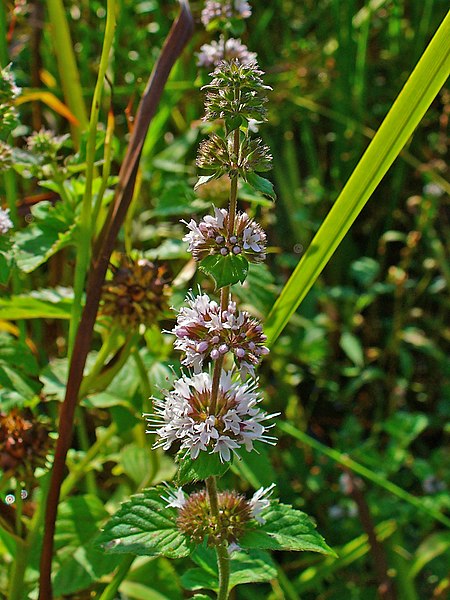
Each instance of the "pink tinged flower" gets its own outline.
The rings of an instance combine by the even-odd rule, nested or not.
[[[180,309],[177,318],[177,323],[172,331],[176,338],[174,347],[184,353],[183,364],[193,368],[195,372],[199,372],[203,364],[208,358],[215,360],[229,352],[233,353],[237,365],[243,378],[248,374],[254,376],[255,368],[269,351],[264,344],[266,339],[259,321],[252,317],[245,311],[238,311],[235,302],[230,301],[226,310],[222,310],[216,302],[211,300],[207,294],[201,294],[195,297],[191,294],[187,298],[187,306]]]
[[[184,221],[189,231],[182,239],[188,243],[188,250],[196,261],[202,261],[206,256],[219,254],[223,256],[230,254],[241,254],[249,261],[255,263],[263,262],[266,257],[266,245],[267,239],[264,230],[252,219],[245,213],[237,213],[233,232],[229,228],[229,216],[227,210],[214,208],[214,216],[207,215],[197,224],[193,219],[188,222]]]
[[[273,426],[265,424],[267,420],[275,415],[268,415],[258,407],[262,397],[256,392],[257,382],[241,383],[234,381],[232,372],[221,371],[215,414],[211,414],[211,401],[212,379],[209,373],[194,374],[189,377],[184,374],[175,382],[173,391],[165,393],[165,399],[155,399],[155,413],[143,415],[149,423],[147,433],[155,434],[160,438],[154,446],[168,449],[175,443],[179,442],[181,450],[186,450],[192,459],[196,459],[201,452],[218,453],[221,461],[230,461],[231,453],[244,446],[250,452],[255,441],[274,443],[276,439],[265,434]]]
[[[267,488],[262,487],[258,490],[255,493],[249,502],[251,509],[251,516],[257,521],[262,524],[265,524],[265,519],[260,516],[263,511],[271,505],[269,499],[272,494],[275,487],[274,482]]]
[[[171,507],[179,509],[183,508],[186,502],[187,498],[181,487],[178,487],[175,492],[168,487],[168,496],[166,497],[162,496],[162,500],[166,501],[168,507]]]
[[[249,51],[247,47],[238,39],[230,38],[225,41],[224,36],[220,36],[219,41],[213,41],[209,44],[205,44],[200,47],[200,51],[197,55],[197,66],[209,68],[217,66],[222,60],[237,60],[242,64],[249,64],[257,61],[257,54]]]
[[[0,208],[0,233],[5,234],[11,229],[13,228],[13,223],[9,216],[9,208],[5,209]]]

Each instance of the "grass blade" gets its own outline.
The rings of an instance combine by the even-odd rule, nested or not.
[[[272,308],[266,322],[265,329],[269,345],[274,343],[312,286],[377,186],[403,148],[448,77],[450,68],[450,11],[439,28],[379,129],[295,270],[283,289],[278,299]]]

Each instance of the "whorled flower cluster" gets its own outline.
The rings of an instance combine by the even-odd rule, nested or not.
[[[205,121],[214,121],[218,119],[226,119],[239,120],[239,123],[253,119],[259,122],[266,121],[266,113],[267,91],[271,89],[270,86],[265,85],[261,77],[263,73],[258,67],[256,62],[242,64],[238,60],[222,61],[211,74],[213,78],[210,83],[202,87],[207,91],[205,103]]]
[[[38,131],[36,131],[26,139],[27,143],[27,148],[29,151],[41,156],[47,160],[56,160],[57,154],[62,145],[70,136],[67,134],[60,136],[56,136],[53,131],[42,128]]]
[[[177,318],[177,323],[172,332],[176,337],[174,345],[175,349],[182,351],[185,355],[182,363],[198,372],[208,358],[216,360],[230,351],[233,355],[242,377],[248,375],[255,376],[255,367],[260,363],[262,356],[268,354],[269,350],[264,344],[267,339],[258,320],[252,317],[245,311],[238,311],[235,302],[230,301],[226,310],[222,310],[218,303],[210,299],[207,294],[201,294],[195,297],[191,295],[187,299],[188,306],[180,309]]]
[[[262,263],[266,257],[266,235],[263,229],[245,213],[237,213],[234,225],[234,230],[230,233],[229,222],[229,215],[227,210],[214,208],[214,216],[206,215],[198,224],[192,218],[189,223],[184,221],[190,232],[184,236],[183,241],[189,242],[188,250],[196,261],[200,261],[208,255],[217,254],[224,256],[231,254],[237,255],[242,254],[249,261],[253,263]]]
[[[214,0],[207,0],[201,14],[201,20],[204,26],[206,27],[215,20],[228,21],[233,18],[239,18],[244,19],[250,17],[251,13],[251,8],[249,4],[246,0],[224,0],[220,1]]]
[[[0,233],[2,234],[6,234],[9,230],[13,228],[13,223],[9,215],[9,208],[5,209],[0,208]]]
[[[113,276],[111,280],[107,280],[103,286],[100,313],[107,316],[111,316],[124,330],[136,328],[141,324],[149,325],[155,322],[167,308],[167,298],[169,291],[169,280],[167,267],[162,264],[157,264],[143,258],[135,260],[122,254],[119,267],[111,265]]]
[[[224,36],[220,36],[219,41],[214,40],[209,44],[204,44],[200,47],[200,51],[197,55],[197,66],[202,67],[209,68],[213,66],[217,66],[221,61],[234,59],[238,61],[242,64],[247,64],[257,61],[257,54],[249,51],[246,45],[242,43],[240,39],[230,38],[225,40]]]
[[[214,172],[216,179],[224,174],[231,176],[239,175],[246,181],[248,173],[255,171],[269,171],[272,167],[272,157],[269,147],[265,145],[260,138],[253,139],[245,136],[239,145],[239,153],[237,157],[235,153],[233,141],[229,137],[227,140],[214,133],[200,143],[196,164],[201,168]]]
[[[160,438],[155,444],[154,448],[161,447],[166,451],[175,443],[180,442],[180,451],[186,450],[191,459],[196,459],[201,451],[218,454],[221,461],[230,461],[231,453],[242,447],[251,452],[255,441],[274,443],[275,439],[265,433],[273,426],[262,424],[276,415],[269,415],[256,406],[261,402],[261,397],[256,390],[257,381],[253,380],[249,383],[240,383],[233,380],[233,373],[222,370],[219,383],[215,409],[211,406],[212,388],[213,383],[211,375],[205,372],[188,376],[184,374],[174,384],[173,390],[164,392],[165,399],[155,399],[154,414],[144,414],[149,424],[148,433],[155,434]]]
[[[0,70],[0,136],[5,140],[11,132],[19,123],[16,109],[13,103],[15,98],[20,94],[20,90],[15,83],[14,77],[11,70],[11,66],[10,65]]]
[[[245,532],[248,524],[253,519],[260,523],[265,523],[261,513],[270,506],[269,498],[274,488],[274,484],[266,488],[261,487],[249,501],[242,495],[233,491],[218,492],[218,505],[220,516],[220,520],[212,513],[206,489],[186,496],[181,487],[167,492],[168,496],[162,498],[167,502],[167,506],[178,509],[177,525],[182,532],[195,542],[201,544],[206,538],[209,545],[216,545],[225,541],[229,546],[236,547],[236,543]]]

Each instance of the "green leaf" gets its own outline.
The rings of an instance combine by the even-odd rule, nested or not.
[[[38,365],[36,359],[31,351],[26,344],[5,333],[0,332],[0,386],[6,389],[14,392],[18,399],[27,400],[31,399],[41,388],[41,384],[38,378]]]
[[[207,183],[212,180],[217,179],[217,175],[214,173],[215,174],[204,176],[200,176],[194,187],[194,191],[195,190],[202,185],[203,185]]]
[[[211,476],[222,476],[230,467],[233,461],[221,463],[218,453],[212,454],[205,452],[200,452],[199,456],[194,460],[189,457],[184,450],[178,453],[177,458],[177,462],[179,466],[179,470],[177,476],[178,485],[183,485],[187,483],[203,480]]]
[[[242,117],[239,115],[233,115],[235,116],[230,116],[225,119],[225,135],[227,136],[232,132],[239,128],[241,126],[242,122]]]
[[[45,201],[40,203],[31,209],[36,222],[16,234],[15,239],[17,249],[16,258],[17,264],[22,271],[29,273],[45,262],[54,254],[72,242],[75,225],[75,212],[71,206],[61,201],[54,206],[49,202]]]
[[[9,298],[0,299],[0,319],[10,320],[42,318],[57,319],[69,319],[71,312],[73,294],[71,289],[61,287],[47,290],[40,290],[36,292],[32,292],[32,296],[28,295],[13,296]]]
[[[357,337],[348,331],[344,331],[341,336],[340,341],[340,346],[347,356],[356,366],[360,367],[364,367],[364,357],[362,348],[361,343]]]
[[[430,43],[358,164],[275,303],[266,321],[265,330],[269,345],[273,344],[311,288],[357,217],[388,170],[412,134],[448,77],[448,57],[450,50],[450,14],[448,14]]]
[[[335,552],[327,545],[321,535],[317,533],[314,523],[306,514],[289,506],[272,501],[269,507],[260,515],[266,522],[259,527],[247,532],[238,542],[244,548],[255,548],[273,550],[309,551],[336,556]]]
[[[238,585],[248,583],[262,583],[276,578],[277,574],[276,568],[269,554],[259,550],[233,552],[230,561],[230,589]],[[187,571],[182,577],[182,585],[188,589],[193,590],[205,588],[218,591],[218,578],[217,563],[215,552],[211,549],[201,545],[192,555],[192,559],[201,567]]]
[[[276,197],[273,184],[267,179],[262,177],[254,172],[249,172],[246,176],[246,181],[252,186],[254,190],[261,193],[266,196],[270,197],[273,201]]]
[[[130,500],[122,504],[121,508],[108,522],[96,542],[107,553],[131,554],[153,556],[165,556],[169,558],[181,558],[189,555],[191,551],[189,541],[180,532],[176,523],[177,513],[176,509],[168,507],[162,497],[167,494],[167,489],[161,486],[155,488],[143,490],[142,493],[131,496]]]
[[[450,556],[450,532],[442,531],[430,535],[424,539],[415,552],[410,571],[410,577],[415,578],[422,569],[430,562],[438,556],[442,554],[446,554]]]
[[[226,257],[219,254],[206,256],[200,263],[200,269],[212,277],[215,281],[217,289],[240,282],[243,283],[247,277],[248,269],[248,262],[246,258],[241,255],[228,254]]]

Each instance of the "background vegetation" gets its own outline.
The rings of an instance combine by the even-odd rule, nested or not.
[[[279,553],[275,556],[278,577],[271,584],[238,587],[236,598],[369,599],[378,597],[380,551],[394,580],[398,600],[447,597],[450,538],[438,516],[449,508],[449,456],[445,448],[450,401],[448,316],[449,258],[448,182],[445,162],[450,95],[444,88],[319,279],[272,348],[259,373],[268,411],[282,411],[283,421],[276,433],[280,441],[269,459],[264,451],[233,467],[252,489],[275,481],[280,499],[315,516],[320,532],[337,551],[339,558]],[[271,247],[266,265],[252,266],[248,281],[235,290],[245,308],[264,319],[447,11],[444,0],[303,0],[256,3],[243,40],[257,56],[271,87],[268,123],[260,132],[274,155],[273,181],[279,197],[275,206],[245,187],[241,194],[250,212],[265,227]],[[1,287],[0,332],[6,352],[15,347],[21,386],[8,374],[0,379],[2,411],[25,404],[53,427],[63,395],[75,251],[69,244],[59,252],[40,255],[39,230],[48,236],[48,210],[67,192],[74,201],[72,213],[56,215],[67,226],[77,213],[83,193],[86,137],[82,133],[95,84],[103,39],[105,2],[65,2],[80,79],[83,105],[62,89],[61,65],[68,54],[52,28],[51,3],[18,2],[1,9],[7,42],[2,51],[2,64],[12,60],[17,83],[23,90],[19,107],[22,126],[14,133],[16,147],[24,146],[24,137],[43,126],[60,134],[73,133],[62,149],[65,182],[44,183],[26,163],[20,179],[9,170],[2,181],[1,198],[17,198],[11,213],[20,228],[18,262],[21,271]],[[142,486],[172,478],[172,460],[150,452],[140,413],[180,359],[172,353],[170,336],[159,332],[172,326],[175,317],[168,311],[132,348],[117,376],[100,390],[86,387],[68,463],[70,473],[58,524],[56,592],[69,599],[94,597],[107,585],[117,561],[100,556],[89,544],[105,513]],[[202,134],[202,99],[199,88],[207,76],[196,67],[195,53],[211,36],[198,24],[195,36],[172,73],[144,146],[138,188],[116,250],[138,249],[148,258],[167,261],[173,277],[171,305],[180,306],[187,290],[203,279],[187,255],[180,220],[227,202],[218,181],[194,193],[196,149]],[[101,170],[108,114],[114,116],[111,175],[118,173],[138,100],[178,7],[173,3],[121,0],[100,118],[97,168]],[[121,585],[122,598],[182,598],[180,579],[167,560],[137,560]],[[32,498],[46,477],[32,481],[23,508],[33,512]],[[94,363],[107,324],[99,320],[90,365]],[[72,513],[85,524],[78,532],[63,526]],[[91,507],[76,498],[81,493],[91,493]],[[12,292],[22,294],[22,303],[7,301]],[[2,498],[14,491],[3,478]],[[8,539],[2,534],[0,548],[8,556]],[[235,473],[228,473],[229,485],[241,485]],[[36,561],[29,573],[31,588],[38,569]],[[202,3],[192,2],[193,13],[198,16]],[[5,362],[0,346],[0,374]],[[85,548],[83,557],[70,550]],[[65,227],[55,224],[56,237]],[[118,337],[116,349],[127,341]],[[374,531],[383,547],[373,542]],[[66,113],[55,99],[68,106]]]

